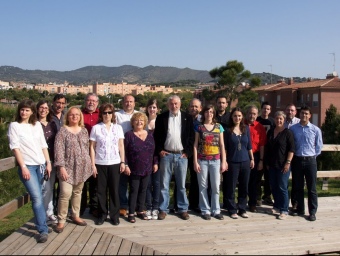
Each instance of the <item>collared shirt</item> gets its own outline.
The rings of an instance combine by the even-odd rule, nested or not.
[[[290,121],[290,122],[286,120],[284,124],[284,127],[290,129],[290,127],[300,122],[300,119],[295,117]]]
[[[217,123],[220,123],[224,129],[224,130],[228,129],[228,125],[230,114],[230,112],[224,111],[226,112],[222,115],[219,115],[217,111],[216,113],[216,117],[215,117],[217,121]]]
[[[58,132],[63,125],[64,117],[64,113],[65,115],[64,111],[62,112],[61,113],[60,120],[56,114],[52,112],[51,119],[51,121],[55,123],[57,128],[57,130]]]
[[[250,130],[250,131],[252,146],[253,153],[259,152],[260,151],[260,147],[265,146],[265,145],[267,141],[266,130],[263,125],[256,121],[255,120],[253,124],[248,124],[245,120],[245,124],[249,126]]]
[[[166,140],[164,146],[165,150],[174,151],[179,151],[183,150],[183,147],[181,139],[181,111],[178,111],[177,115],[172,114],[174,113],[169,112],[168,130]]]
[[[130,121],[133,114],[139,111],[134,110],[132,113],[127,113],[123,110],[119,110],[121,111],[116,112],[116,123],[121,125],[123,129],[124,133],[124,134],[129,131],[132,130],[131,121]]]
[[[86,129],[87,129],[89,136],[91,133],[91,131],[92,127],[98,123],[99,115],[99,109],[96,109],[94,112],[90,113],[85,109],[82,110],[82,111],[84,119],[84,124]]]
[[[308,123],[307,125],[303,126],[299,123],[294,125],[289,128],[293,132],[295,144],[295,155],[298,156],[318,156],[321,152],[322,147],[323,145],[321,129],[309,122]]]

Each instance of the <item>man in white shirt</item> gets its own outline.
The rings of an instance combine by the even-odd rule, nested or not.
[[[291,126],[300,122],[300,119],[296,117],[297,112],[296,108],[294,104],[288,104],[286,107],[285,111],[286,115],[286,120],[284,124],[285,127],[289,129]]]
[[[135,106],[135,99],[133,95],[129,94],[128,94],[123,97],[123,101],[122,105],[123,109],[115,113],[116,114],[116,118],[117,124],[119,124],[122,126],[124,134],[132,129],[130,121],[133,114],[138,111],[134,110]],[[120,177],[119,188],[120,208],[120,215],[124,217],[127,213],[128,205],[129,207],[128,200],[128,176],[124,174],[123,173]]]

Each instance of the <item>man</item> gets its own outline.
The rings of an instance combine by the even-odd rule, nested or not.
[[[216,116],[217,122],[221,124],[225,131],[227,129],[230,113],[226,111],[227,107],[228,107],[227,98],[224,96],[221,95],[216,98],[216,107],[217,111]]]
[[[292,126],[300,122],[300,119],[296,117],[295,117],[297,113],[296,108],[294,104],[288,104],[285,109],[286,116],[285,127],[289,129]],[[292,208],[295,212],[297,206],[297,202],[295,198],[294,183],[293,179],[292,181],[291,196],[291,202]]]
[[[90,207],[89,213],[93,215],[94,217],[98,217],[98,211],[97,188],[97,178],[91,175],[88,179],[84,184],[82,192],[80,212],[81,216],[83,214],[87,206],[87,191],[89,191],[89,209]],[[98,106],[99,100],[98,96],[94,93],[88,93],[85,98],[84,107],[82,111],[84,119],[84,125],[88,132],[89,137],[93,126],[98,123],[99,115],[99,111]]]
[[[155,126],[154,136],[155,140],[155,154],[160,156],[160,164],[159,169],[161,177],[161,190],[159,220],[164,220],[169,210],[169,188],[172,175],[172,172],[174,172],[177,189],[174,193],[177,193],[177,206],[179,215],[184,220],[189,220],[188,207],[188,200],[186,194],[186,189],[185,185],[188,162],[188,158],[192,156],[193,150],[194,135],[193,120],[191,116],[188,113],[180,111],[181,101],[177,95],[173,95],[168,98],[167,104],[169,110],[157,116]]]
[[[189,199],[189,209],[193,210],[197,212],[199,211],[199,189],[198,185],[197,174],[194,169],[193,162],[193,158],[192,156],[188,158],[188,166],[190,173],[190,178]],[[190,101],[189,108],[189,113],[192,117],[194,126],[200,124],[201,119],[201,115],[198,113],[200,113],[202,108],[201,102],[198,98],[194,98]]]
[[[52,111],[51,115],[52,119],[50,120],[56,124],[57,130],[58,132],[63,125],[64,117],[64,111],[66,104],[67,104],[65,95],[61,94],[56,94],[53,99],[52,107]],[[53,199],[54,211],[56,215],[57,213],[58,202],[59,196],[59,189],[60,191],[58,178],[56,176],[56,181],[54,182],[58,185],[57,186],[53,186]],[[56,217],[55,222],[57,222],[57,218]],[[55,218],[52,218],[52,222],[53,220]]]
[[[291,126],[300,122],[300,119],[295,117],[297,113],[296,108],[294,104],[288,104],[285,109],[286,116],[285,127],[289,129]]]
[[[253,169],[251,169],[248,186],[248,194],[249,198],[248,205],[250,212],[257,212],[256,206],[257,198],[257,189],[258,185],[261,181],[262,176],[259,171],[263,170],[264,149],[267,139],[266,134],[266,130],[263,125],[256,121],[258,114],[258,108],[254,105],[247,107],[245,124],[249,126],[251,138],[254,161],[255,164]]]
[[[135,99],[133,95],[129,94],[128,94],[123,97],[122,105],[123,109],[117,112],[116,113],[116,122],[122,126],[124,134],[132,129],[132,128],[130,121],[132,116],[135,112],[139,112],[134,110],[135,106]],[[127,213],[128,205],[129,207],[128,200],[128,176],[124,174],[123,173],[120,177],[119,188],[120,210],[120,215],[124,217]]]
[[[292,163],[292,170],[293,188],[295,192],[295,197],[297,201],[297,209],[292,211],[292,216],[303,215],[305,211],[304,200],[304,179],[305,177],[308,193],[308,205],[309,215],[308,219],[311,221],[315,221],[318,202],[316,186],[317,174],[317,166],[316,157],[320,155],[323,144],[321,130],[316,126],[309,122],[311,115],[310,107],[306,106],[301,108],[300,115],[300,123],[291,126],[290,130],[293,132],[296,151]]]
[[[261,206],[262,205],[262,201],[263,199],[263,203],[272,206],[273,202],[271,196],[271,191],[269,179],[269,173],[265,163],[263,163],[263,170],[258,172],[260,182],[258,183],[257,188],[257,206]],[[270,129],[275,127],[275,123],[273,118],[268,115],[271,113],[271,107],[269,103],[264,101],[261,105],[261,116],[258,116],[256,120],[257,121],[263,125],[267,133]],[[262,193],[261,183],[263,175],[264,177],[264,183],[263,185],[264,189],[264,194],[262,198],[261,199]]]
[[[56,94],[53,99],[52,108],[52,121],[55,122],[58,132],[63,125],[64,111],[64,109],[66,105],[66,99],[65,95],[61,94]]]

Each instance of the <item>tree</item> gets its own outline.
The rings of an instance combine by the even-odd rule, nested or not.
[[[246,110],[247,106],[254,105],[258,107],[259,110],[260,108],[260,103],[258,100],[258,94],[250,89],[245,89],[239,96],[237,106],[241,108],[242,110]]]

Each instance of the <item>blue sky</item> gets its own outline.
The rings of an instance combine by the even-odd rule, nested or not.
[[[340,1],[330,0],[274,0],[209,0],[173,0],[169,1],[153,0],[135,1],[125,0],[119,1],[107,0],[37,1],[0,0],[0,66],[6,65],[29,69],[68,71],[91,65],[100,65],[115,67],[127,64],[142,67],[150,65],[207,70],[223,65],[229,60],[237,60],[243,62],[244,66],[253,73],[268,72],[287,77],[293,76],[323,78],[333,70],[333,51],[336,55],[335,71],[340,72]]]

